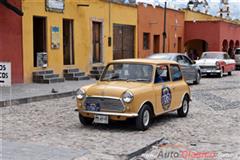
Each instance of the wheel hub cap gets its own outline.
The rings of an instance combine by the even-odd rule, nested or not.
[[[150,114],[148,110],[146,110],[143,115],[143,122],[144,126],[147,126],[149,122],[150,116]]]

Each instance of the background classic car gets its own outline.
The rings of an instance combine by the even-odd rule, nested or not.
[[[228,54],[225,52],[203,52],[202,56],[201,56],[200,60],[197,60],[196,63],[197,64],[200,66],[202,74],[209,75],[215,74],[219,76],[219,77],[223,77],[224,72],[225,73],[228,73],[228,75],[231,75],[232,72],[235,68],[235,60],[230,58]]]
[[[183,79],[179,65],[176,62],[170,61],[150,60],[144,59],[130,59],[126,60],[117,60],[107,65],[99,81],[95,84],[82,87],[77,96],[77,104],[80,122],[84,125],[89,125],[93,123],[107,123],[111,120],[125,120],[129,118],[135,118],[136,127],[141,130],[146,130],[150,126],[152,118],[154,117],[167,112],[177,110],[179,116],[183,117],[187,116],[189,107],[190,95],[190,91],[189,87]]]
[[[201,75],[201,71],[199,66],[194,63],[196,62],[193,61],[187,56],[180,53],[156,53],[146,57],[149,59],[153,59],[168,60],[172,60],[178,62],[180,64],[183,74],[183,76],[187,82],[187,83],[191,83],[198,84],[200,83]]]

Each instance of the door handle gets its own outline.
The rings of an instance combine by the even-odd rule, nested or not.
[[[171,87],[172,91],[173,90],[177,87]]]

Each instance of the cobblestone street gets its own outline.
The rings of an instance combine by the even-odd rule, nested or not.
[[[78,113],[74,111],[76,104],[75,100],[71,97],[24,104],[16,106],[0,108],[1,115],[1,134],[2,160],[63,160],[122,159],[128,159],[130,154],[154,142],[163,138],[166,143],[174,145],[178,144],[190,148],[195,151],[210,152],[216,153],[216,159],[222,159],[236,160],[240,159],[240,82],[240,71],[235,71],[232,76],[225,76],[221,79],[213,77],[203,78],[199,85],[191,85],[192,100],[188,117],[184,118],[178,118],[176,112],[157,117],[150,129],[144,132],[135,130],[134,126],[131,122],[115,123],[108,125],[95,125],[88,127],[82,126],[79,122]],[[133,159],[157,159],[156,155],[159,149],[159,145],[153,146],[145,153],[136,157],[129,157]]]

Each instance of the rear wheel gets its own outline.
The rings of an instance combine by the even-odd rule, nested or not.
[[[136,128],[143,131],[148,129],[151,123],[152,119],[152,111],[149,105],[148,104],[144,104],[140,111],[139,110],[139,114],[137,118],[136,119]]]
[[[177,111],[179,117],[186,117],[188,113],[189,109],[189,98],[186,96],[185,96],[182,102],[182,104],[181,109],[180,107]]]
[[[228,71],[228,75],[231,76],[232,74],[231,70],[229,73]]]
[[[81,124],[86,125],[84,126],[91,125],[93,122],[93,118],[83,117],[79,112],[79,119],[81,123]]]
[[[197,72],[196,79],[194,82],[194,84],[199,84],[200,82],[201,77],[200,72]]]

